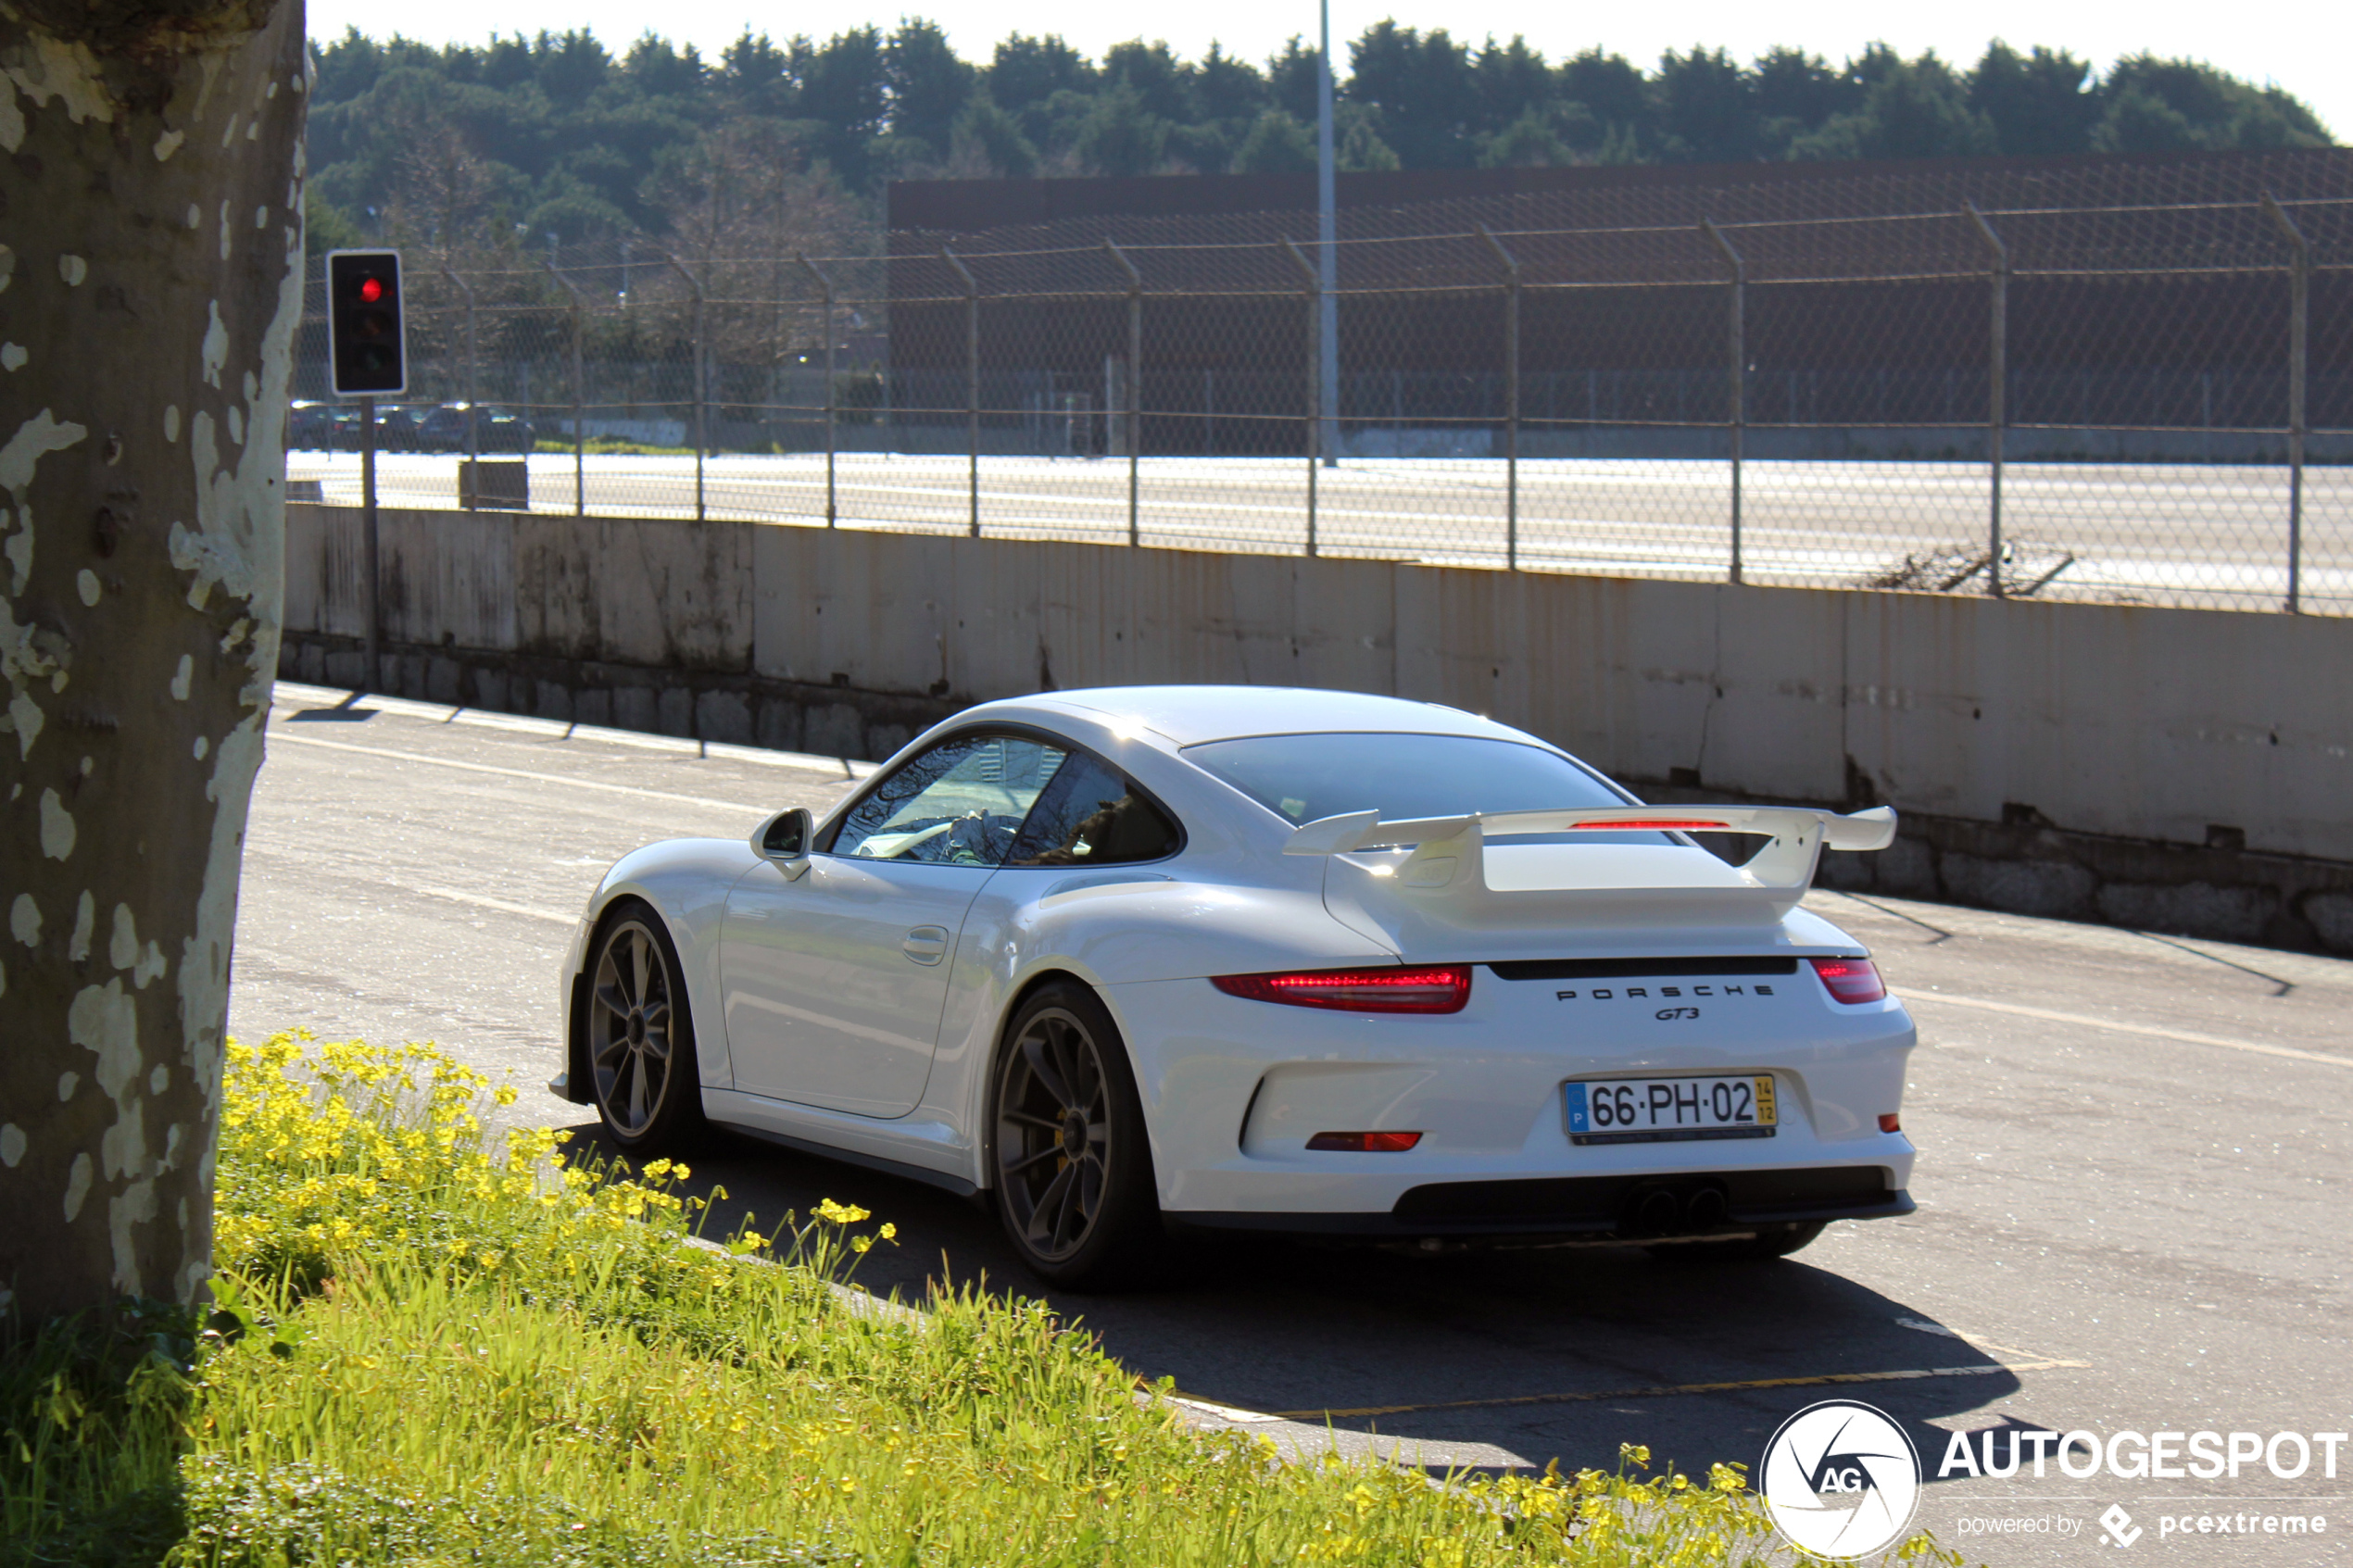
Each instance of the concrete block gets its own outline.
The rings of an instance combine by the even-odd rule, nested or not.
[[[289,504],[285,509],[283,592],[281,624],[288,633],[318,632],[321,608],[321,572],[326,508],[316,506]]]
[[[361,512],[357,508],[321,508],[317,514],[319,530],[312,629],[324,633],[352,636],[364,635],[367,624]]]
[[[435,656],[427,661],[426,694],[428,700],[454,707],[463,705],[462,684],[463,668],[453,659]]]
[[[585,595],[593,611],[595,659],[648,668],[741,673],[752,668],[752,535],[759,530],[743,524],[639,520],[593,520],[599,534],[587,576],[568,584],[574,596]]]
[[[813,705],[806,711],[803,750],[815,755],[857,759],[866,750],[862,721],[858,709],[848,703]]]
[[[2115,924],[2163,933],[2194,934],[2212,939],[2261,942],[2284,902],[2278,889],[2259,886],[2220,886],[2201,880],[2171,884],[2111,883],[2100,888],[2096,901],[2100,918]]]
[[[366,659],[363,652],[356,648],[328,652],[324,660],[324,684],[347,688],[373,687],[377,683],[367,679]]]
[[[658,693],[656,729],[663,734],[684,737],[693,734],[694,694],[687,686],[667,686]]]
[[[515,684],[505,671],[491,668],[477,668],[472,671],[473,706],[495,711],[513,711],[510,703]]]
[[[2353,954],[2353,893],[2322,892],[2309,896],[2301,901],[2299,911],[2313,929],[2323,947],[2332,951],[2343,954]]]
[[[523,652],[557,659],[595,659],[599,656],[598,580],[606,561],[607,531],[602,520],[534,515],[513,519],[517,647]]]
[[[758,705],[754,744],[776,750],[805,751],[802,706],[796,702],[774,696],[761,699]]]
[[[865,734],[863,754],[865,758],[877,760],[889,758],[904,747],[912,737],[913,732],[904,725],[885,723],[869,727]]]
[[[325,683],[327,675],[327,654],[323,646],[314,643],[306,643],[299,651],[296,678],[306,683],[317,684]]]
[[[1871,854],[1841,854],[1826,856],[1825,859],[1869,865],[1876,889],[1895,896],[1933,899],[1939,895],[1938,868],[1932,847],[1924,838],[1901,834],[1886,850]]]
[[[702,740],[738,744],[749,744],[753,734],[749,702],[742,694],[731,691],[706,691],[695,698],[694,734]]]
[[[492,651],[512,650],[517,645],[514,518],[507,514],[404,510],[381,511],[379,524],[384,634],[391,639],[419,644],[447,643],[461,647]]]
[[[573,718],[572,692],[569,686],[555,681],[541,679],[535,683],[533,711],[538,717],[570,723]]]
[[[2086,869],[2061,861],[2029,859],[1994,859],[1949,850],[1940,859],[1944,894],[1960,901],[2043,917],[2080,919],[2094,918],[2098,878]]]
[[[616,688],[612,694],[613,723],[620,728],[648,733],[659,730],[657,719],[657,694],[652,686],[628,685]]]
[[[573,722],[584,725],[611,727],[613,723],[612,692],[602,688],[583,688],[575,691],[573,698]]]
[[[1827,852],[1821,857],[1816,880],[1819,885],[1855,893],[1880,893],[1896,897],[1931,898],[1939,897],[1935,857],[1929,843],[1919,836],[1901,835],[1886,850],[1870,853]]]

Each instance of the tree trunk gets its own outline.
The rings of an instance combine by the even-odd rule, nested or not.
[[[99,1305],[123,1294],[194,1301],[208,1273],[223,1033],[242,844],[281,635],[285,396],[302,294],[301,144],[308,88],[302,4],[274,0],[0,0],[0,657],[7,709],[0,723],[0,1306],[30,1318]]]

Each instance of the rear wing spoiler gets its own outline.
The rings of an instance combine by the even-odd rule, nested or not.
[[[1441,886],[1452,880],[1457,860],[1479,861],[1479,845],[1485,837],[1588,832],[1734,833],[1769,837],[1772,841],[1741,869],[1763,887],[1802,890],[1810,884],[1822,847],[1875,852],[1892,845],[1898,822],[1892,808],[1880,807],[1850,814],[1798,808],[1750,806],[1662,807],[1634,806],[1581,809],[1559,809],[1384,822],[1377,809],[1342,814],[1312,821],[1294,831],[1283,847],[1283,854],[1331,856],[1410,847],[1415,852],[1395,875],[1404,886]]]

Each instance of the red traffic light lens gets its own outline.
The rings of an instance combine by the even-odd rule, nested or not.
[[[359,297],[364,303],[374,304],[383,297],[384,291],[382,282],[376,278],[371,277],[363,280],[359,285]]]

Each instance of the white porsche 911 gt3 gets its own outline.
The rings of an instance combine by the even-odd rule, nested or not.
[[[831,811],[782,810],[744,841],[676,839],[616,862],[592,895],[563,969],[565,1071],[550,1086],[597,1111],[620,1146],[652,1152],[711,1123],[988,1198],[1026,1262],[1052,1283],[1102,1283],[1133,1270],[1169,1225],[1436,1246],[1468,1240],[1634,1242],[1700,1255],[1780,1256],[1808,1243],[1831,1219],[1904,1215],[1913,1150],[1897,1122],[1914,1027],[1856,941],[1799,906],[1823,848],[1884,848],[1894,815],[1749,807],[1646,807],[1595,771],[1531,735],[1447,707],[1329,691],[1172,686],[1060,692],[973,707],[920,737]],[[1764,845],[1737,866],[1691,834],[1751,834]]]

